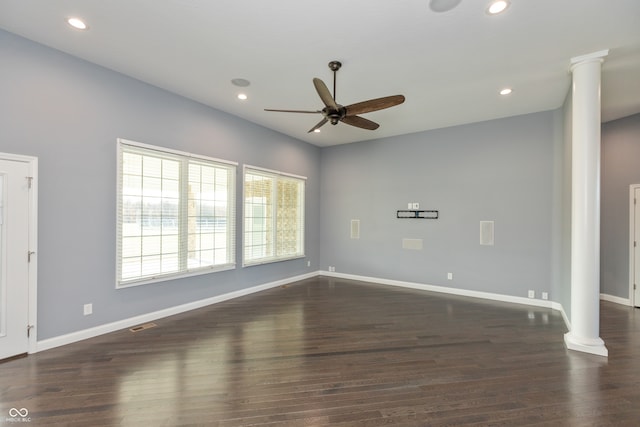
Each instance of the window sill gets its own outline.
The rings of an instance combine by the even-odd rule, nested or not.
[[[224,271],[236,269],[236,264],[227,264],[225,265],[188,271],[179,273],[154,276],[144,278],[125,281],[116,281],[116,289],[124,289],[143,285],[163,282],[167,281],[196,276],[214,273]]]
[[[288,257],[278,258],[265,258],[258,260],[246,262],[243,262],[242,266],[243,268],[279,262],[292,260],[297,259],[304,258],[307,256],[304,254],[299,254]]]

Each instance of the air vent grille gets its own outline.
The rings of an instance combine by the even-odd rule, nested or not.
[[[480,245],[494,246],[494,221],[480,221]]]
[[[351,222],[351,226],[350,235],[351,239],[359,239],[360,237],[360,220],[358,219],[352,219]]]
[[[152,323],[148,323],[130,328],[129,330],[132,332],[138,332],[158,326],[155,323],[151,322]]]

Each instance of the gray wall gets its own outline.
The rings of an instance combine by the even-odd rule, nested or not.
[[[640,184],[640,113],[629,117],[605,123],[602,127],[602,178],[601,229],[601,293],[624,298],[630,298],[629,291],[629,186],[633,184]]]
[[[571,245],[572,167],[572,115],[573,111],[572,88],[570,88],[560,112],[562,119],[562,131],[561,142],[555,154],[557,177],[555,188],[557,200],[560,204],[558,213],[559,217],[559,227],[554,227],[553,233],[556,237],[557,251],[554,255],[555,263],[557,267],[556,274],[552,282],[554,300],[562,305],[568,319],[571,319]]]
[[[73,57],[31,42],[0,30],[0,152],[38,156],[39,166],[38,336],[40,340],[244,288],[318,270],[320,149]],[[116,191],[116,141],[117,137],[239,162],[239,173],[244,163],[307,176],[306,209],[306,252],[309,258],[246,268],[119,290],[115,289]],[[84,303],[93,303],[93,316],[83,316]],[[238,180],[238,202],[241,195],[241,180]],[[237,260],[240,266],[240,235]],[[312,261],[311,267],[307,267],[307,259]]]
[[[568,158],[570,139],[566,124],[570,113],[570,99],[561,109],[469,125],[320,149],[0,30],[0,151],[39,157],[39,222],[38,339],[41,340],[185,303],[333,266],[339,272],[525,297],[529,289],[548,292],[569,311],[570,291],[568,280]],[[275,263],[125,289],[115,290],[116,144],[117,137],[240,162],[270,168],[307,176],[307,259]],[[422,209],[439,209],[439,220],[396,220],[396,210],[406,208],[408,202],[419,202]],[[479,246],[479,220],[495,220],[496,246]],[[421,251],[401,249],[402,238],[424,239]],[[349,239],[350,219],[361,219],[361,239]],[[82,304],[94,303],[94,315],[82,315]],[[452,282],[446,279],[447,272],[455,274]],[[238,235],[238,264],[241,245]]]
[[[536,298],[543,291],[549,292],[553,300],[563,287],[562,237],[564,199],[563,188],[564,145],[563,110],[539,113],[397,137],[326,148],[321,152],[321,242],[320,265],[323,270],[334,265],[337,272],[526,297],[529,289],[536,291]],[[419,202],[421,208],[439,210],[440,220],[396,219],[396,209],[406,209],[408,202]],[[479,241],[479,224],[481,220],[495,220],[495,246],[480,246]],[[350,219],[361,219],[361,239],[351,240],[349,234]],[[423,239],[423,250],[402,249],[402,238]],[[447,280],[447,272],[453,272],[453,281]]]

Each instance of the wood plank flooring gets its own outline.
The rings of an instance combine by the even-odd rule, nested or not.
[[[331,278],[317,277],[154,322],[158,326],[135,333],[125,330],[0,364],[0,425],[26,425],[10,421],[9,410],[27,408],[30,425],[65,426],[337,426],[546,425],[575,426],[640,425],[640,310],[602,302],[601,334],[609,350],[609,359],[565,350],[562,337],[566,331],[561,315],[549,309],[500,303]]]

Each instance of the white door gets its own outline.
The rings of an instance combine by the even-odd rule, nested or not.
[[[28,162],[0,159],[0,360],[29,352],[28,328],[29,318],[29,209],[30,166]]]
[[[633,236],[633,278],[634,276],[633,285],[633,305],[640,308],[640,232],[640,187],[634,185],[633,219],[634,217],[633,223],[634,225],[632,230]]]

